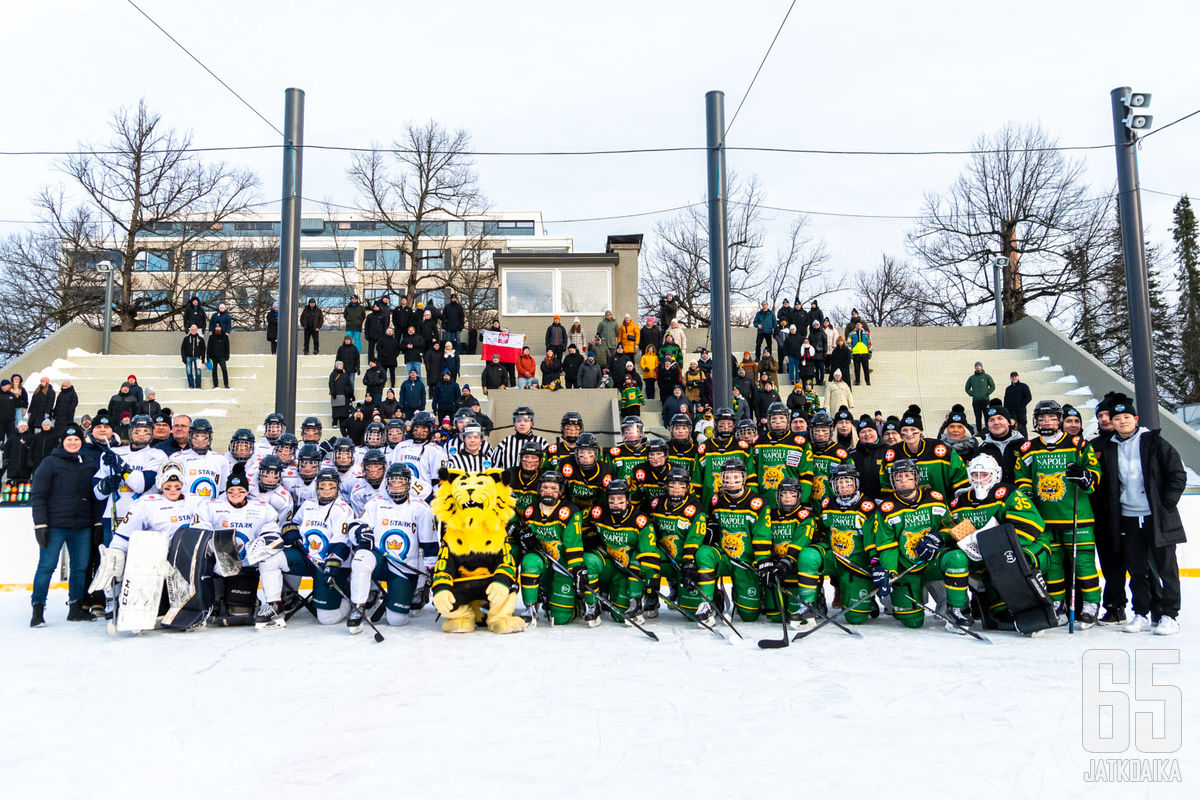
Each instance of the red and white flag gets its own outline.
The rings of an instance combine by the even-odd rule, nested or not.
[[[482,331],[482,357],[484,361],[490,361],[493,355],[499,355],[502,363],[515,363],[524,346],[525,335],[521,334],[511,334],[506,332]]]

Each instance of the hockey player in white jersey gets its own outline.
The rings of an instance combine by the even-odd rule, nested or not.
[[[289,572],[293,575],[309,575],[313,577],[312,601],[317,610],[319,624],[336,624],[345,619],[350,609],[348,565],[352,555],[352,543],[347,529],[354,520],[353,509],[339,497],[340,476],[333,468],[322,468],[317,477],[317,498],[304,501],[284,531],[285,542],[296,543],[286,551]],[[338,589],[330,585],[330,579],[336,582]]]
[[[257,474],[249,479],[249,491],[251,498],[267,503],[276,512],[278,524],[281,526],[290,519],[295,507],[292,493],[281,484],[283,466],[278,456],[268,453],[259,464]]]
[[[264,420],[264,438],[255,443],[253,460],[256,464],[266,455],[275,451],[276,442],[286,431],[286,422],[284,416],[277,412],[271,412]]]
[[[427,577],[432,571],[437,559],[438,540],[434,530],[432,513],[428,505],[410,498],[412,474],[405,464],[392,464],[387,468],[385,493],[368,502],[358,521],[351,525],[357,548],[353,557],[351,572],[351,599],[353,606],[346,621],[352,635],[361,632],[372,581],[387,581],[387,590],[384,602],[389,625],[398,626],[408,623],[418,577]]]
[[[268,503],[250,497],[250,482],[240,465],[228,476],[226,492],[222,497],[202,506],[200,525],[213,531],[215,536],[219,531],[232,531],[242,567],[238,574],[224,579],[225,600],[230,616],[243,617],[253,611],[255,592],[261,579],[262,589],[259,609],[254,619],[257,630],[283,627],[285,622],[280,610],[284,570],[287,566],[277,512]],[[269,453],[264,459],[264,464],[275,456]]]
[[[448,457],[445,450],[432,441],[432,436],[436,427],[436,420],[430,412],[419,411],[414,416],[410,434],[411,438],[393,449],[389,455],[389,463],[402,463],[409,467],[411,474],[411,493],[414,497],[427,502],[433,494],[439,469],[446,464]]]
[[[350,493],[349,502],[356,515],[361,515],[369,501],[385,493],[385,489],[383,485],[384,473],[387,466],[386,458],[381,450],[371,449],[365,454],[361,467],[363,474]]]
[[[383,423],[372,421],[365,428],[363,437],[364,445],[355,448],[355,465],[360,466],[369,450],[382,450],[386,443],[386,429]]]
[[[350,494],[362,474],[356,463],[356,450],[352,440],[346,437],[337,439],[332,455],[333,459],[333,467],[338,475],[340,483],[340,491],[342,499],[349,502]]]
[[[256,465],[255,450],[256,441],[252,431],[246,428],[238,428],[230,439],[229,451],[224,455],[228,465],[227,475],[231,473],[235,466],[240,464],[246,471],[248,475],[252,474]]]
[[[213,435],[213,428],[205,418],[198,418],[192,421],[189,430],[190,447],[174,456],[184,469],[183,481],[185,493],[212,500],[224,491],[226,478],[229,473],[229,462],[225,456],[210,449]]]
[[[299,446],[297,438],[292,433],[284,433],[277,439],[273,453],[278,457],[281,463],[281,480],[285,485],[296,477],[297,471],[296,457]]]
[[[397,447],[404,443],[406,432],[406,426],[404,420],[399,418],[394,418],[389,420],[385,423],[386,431],[386,439],[384,447],[381,448],[388,460],[389,464],[395,461],[394,453]]]
[[[153,430],[153,422],[148,415],[137,415],[131,420],[129,432],[130,445],[111,448],[102,452],[100,466],[93,480],[95,496],[100,500],[108,500],[104,515],[104,545],[111,543],[112,531],[124,521],[133,502],[154,489],[158,468],[168,460],[165,453],[150,446]]]
[[[295,480],[289,484],[285,479],[284,484],[292,493],[294,507],[298,508],[304,501],[316,498],[316,478],[321,466],[324,455],[318,446],[311,444],[304,444],[300,449],[297,459],[298,463],[298,470]]]

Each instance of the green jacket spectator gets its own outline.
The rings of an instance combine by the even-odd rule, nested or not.
[[[610,354],[616,351],[618,342],[619,326],[611,311],[606,311],[603,320],[601,320],[596,330],[596,334],[607,347]]]

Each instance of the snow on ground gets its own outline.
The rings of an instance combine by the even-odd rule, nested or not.
[[[0,592],[0,627],[5,657],[0,668],[0,783],[5,797],[108,798],[207,798],[235,789],[239,796],[306,798],[375,790],[394,796],[599,798],[791,796],[837,790],[837,796],[935,797],[957,794],[973,797],[1178,796],[1200,776],[1197,709],[1190,688],[1200,684],[1200,620],[1186,611],[1200,604],[1200,578],[1184,579],[1184,633],[1172,638],[1127,635],[1109,627],[1069,636],[1061,629],[1035,640],[993,631],[991,647],[945,633],[936,623],[912,632],[883,617],[859,628],[862,640],[828,627],[782,651],[759,650],[752,641],[781,635],[777,624],[739,624],[749,643],[729,645],[668,611],[649,624],[662,638],[657,644],[608,620],[599,628],[541,626],[513,636],[443,634],[430,609],[402,629],[383,628],[385,642],[348,635],[344,626],[320,627],[303,611],[283,630],[262,633],[245,628],[107,637],[103,623],[65,623],[65,590],[52,591],[46,629],[28,629],[29,594],[23,590]],[[1082,746],[1082,653],[1094,648],[1179,650],[1180,665],[1159,668],[1156,678],[1184,688],[1182,784],[1085,784],[1090,755]],[[27,511],[0,511],[1,580],[32,578]]]

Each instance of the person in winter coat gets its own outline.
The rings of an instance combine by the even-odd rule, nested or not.
[[[392,419],[401,409],[394,389],[388,388],[383,400],[376,405],[382,421],[386,421]]]
[[[820,323],[824,321],[825,316],[824,312],[820,309],[818,302],[814,300],[810,305],[805,322],[805,331],[811,331],[813,321]]]
[[[751,401],[744,395],[740,386],[734,385],[731,390],[734,404],[733,408],[736,420],[740,421],[744,419],[754,421],[754,411],[751,405]]]
[[[427,386],[432,386],[439,380],[443,369],[443,353],[440,342],[435,341],[432,345],[428,347],[422,358],[426,372],[426,378]]]
[[[800,383],[795,383],[791,391],[784,401],[790,411],[808,415],[808,400],[802,384]]]
[[[533,387],[537,385],[537,362],[532,358],[529,346],[524,346],[521,353],[517,359],[516,365],[517,387],[521,389]]]
[[[465,383],[461,385],[460,395],[456,402],[456,410],[463,408],[471,408],[480,402],[473,396],[470,385]]]
[[[350,337],[356,349],[361,350],[361,336],[366,317],[366,311],[359,301],[357,294],[353,294],[343,312],[346,332]]]
[[[560,315],[554,315],[551,325],[546,328],[544,348],[554,350],[556,356],[560,361],[567,346],[569,337],[567,331],[561,323]]]
[[[861,320],[856,323],[855,329],[848,336],[847,343],[851,352],[855,375],[855,385],[860,385],[860,377],[864,372],[867,385],[870,385],[871,370],[869,364],[872,348],[869,332]]]
[[[763,301],[758,312],[754,316],[752,323],[756,333],[755,356],[756,361],[762,356],[764,342],[766,351],[770,352],[774,333],[776,326],[776,318],[768,303]]]
[[[310,298],[306,306],[300,314],[299,322],[304,331],[303,350],[305,355],[309,355],[310,341],[314,354],[320,354],[320,341],[319,334],[324,322],[323,310],[317,305],[315,298]]]
[[[357,375],[360,371],[360,351],[355,345],[351,333],[347,332],[335,355],[335,361],[341,361],[353,384]]]
[[[16,416],[16,410],[15,399],[10,390],[11,382],[7,379],[1,379],[0,384],[0,446],[4,443],[15,428]]]
[[[376,350],[376,359],[379,365],[388,371],[389,377],[389,386],[396,387],[396,372],[401,345],[396,336],[393,328],[388,327],[377,343]]]
[[[208,324],[208,329],[209,333],[214,332],[218,326],[227,333],[231,332],[232,328],[232,323],[231,316],[228,312],[225,303],[219,303],[217,311],[210,316]]]
[[[780,396],[773,380],[767,376],[763,376],[758,389],[751,400],[753,415],[752,419],[757,423],[765,426],[767,418],[767,410],[772,403],[780,401]]]
[[[850,386],[843,378],[842,372],[839,368],[834,373],[827,385],[825,395],[825,409],[837,409],[844,405],[848,409],[854,409],[853,393]]]
[[[659,365],[657,371],[657,379],[660,397],[669,398],[675,385],[682,386],[683,378],[678,362],[670,358],[660,357]]]
[[[680,303],[672,293],[667,293],[659,302],[659,316],[661,317],[663,325],[669,327],[674,320],[680,308]]]
[[[270,345],[270,351],[272,355],[277,355],[279,313],[278,310],[278,303],[274,303],[272,309],[269,310],[266,317],[266,337]]]
[[[618,352],[619,334],[619,326],[612,313],[611,310],[606,310],[603,318],[598,325],[596,334],[604,344],[610,354]]]
[[[836,344],[838,338],[838,332],[827,316],[822,323],[822,331],[825,336],[825,367],[827,376],[833,374],[829,364],[829,358]],[[848,374],[847,370],[844,374]]]
[[[660,369],[669,361],[673,363],[680,368],[682,367],[683,351],[679,344],[674,340],[674,335],[667,332],[664,336],[663,344],[659,351]]]
[[[421,318],[410,305],[407,296],[402,296],[396,309],[391,312],[391,323],[393,328],[402,334],[406,332],[410,326],[417,327]]]
[[[444,345],[441,365],[443,370],[449,370],[453,381],[456,381],[460,373],[460,357],[453,341],[446,341]]]
[[[161,410],[161,404],[156,401],[156,390],[147,387],[144,391],[144,399],[142,403],[141,413],[149,416],[152,418],[158,415]]]
[[[700,369],[697,361],[690,362],[688,371],[684,375],[684,393],[690,404],[701,402],[705,380],[705,373]]]
[[[183,324],[185,329],[189,329],[192,325],[196,326],[198,330],[207,330],[207,316],[200,304],[198,297],[193,296],[184,311],[183,318]]]
[[[670,394],[665,396],[662,407],[662,422],[663,426],[669,429],[672,417],[681,412],[681,409],[689,404],[683,393],[683,387],[677,383],[673,388]]]
[[[230,341],[228,335],[223,330],[221,325],[217,325],[214,331],[210,334],[207,344],[207,355],[212,364],[212,376],[213,388],[217,388],[217,374],[219,370],[222,375],[225,389],[229,388],[227,365],[230,355]]]
[[[584,362],[584,358],[579,352],[577,347],[573,344],[569,344],[567,353],[563,360],[563,366],[564,384],[566,388],[579,388],[579,371]]]
[[[541,384],[544,387],[550,387],[562,379],[562,367],[561,362],[558,358],[556,352],[552,349],[547,349],[546,354],[543,360],[540,364]]]
[[[609,366],[612,360],[614,353],[603,340],[598,333],[594,338],[588,350],[589,354],[593,354],[597,363],[603,369]]]
[[[641,331],[640,327],[629,314],[625,314],[621,325],[618,330],[618,349],[629,361],[636,354],[640,354],[640,339]]]
[[[823,386],[825,382],[825,357],[827,352],[825,334],[820,321],[813,320],[808,333],[809,342],[814,351],[813,359],[815,368],[815,385]]]
[[[424,383],[420,379],[417,369],[410,369],[407,380],[402,383],[399,392],[399,400],[405,417],[409,419],[418,411],[423,410],[426,404],[426,391]]]
[[[749,380],[752,387],[757,380],[758,372],[758,363],[756,359],[752,358],[748,350],[743,352],[743,357],[738,367],[745,370],[746,376]],[[785,354],[782,349],[779,352],[779,360],[781,364],[785,362]]]
[[[776,379],[779,371],[779,366],[768,348],[763,354],[759,362],[759,366],[758,373],[761,381],[762,376],[767,376],[773,381]]]
[[[647,399],[655,399],[655,389],[657,381],[658,360],[657,347],[652,344],[646,348],[640,360],[639,364],[644,380],[644,391]]]
[[[368,360],[377,358],[376,347],[378,342],[390,326],[390,319],[388,314],[382,310],[377,302],[372,304],[372,308],[366,317],[364,332],[367,343],[368,352],[367,356]]]
[[[126,378],[130,386],[130,394],[134,397],[138,404],[139,409],[142,409],[144,404],[144,394],[143,389],[138,382],[136,375],[131,374]],[[144,413],[140,411],[137,413]]]
[[[363,443],[366,425],[371,421],[367,416],[366,411],[362,406],[358,406],[353,409],[353,413],[344,421],[344,428],[343,435],[351,439],[356,447],[361,447]]]
[[[595,353],[589,350],[583,364],[579,367],[578,382],[579,388],[587,389],[598,388],[602,375],[602,368],[596,359]]]
[[[575,345],[579,354],[582,358],[587,349],[587,345],[586,336],[582,328],[582,325],[578,317],[575,317],[568,332],[568,345]]]
[[[666,344],[666,336],[670,335],[674,343],[679,347],[680,355],[678,359],[682,371],[684,366],[684,361],[690,353],[687,341],[686,331],[677,321],[673,321],[666,328],[664,334],[664,348]]]
[[[1009,415],[1016,421],[1016,425],[1023,435],[1027,435],[1027,408],[1032,399],[1032,394],[1028,385],[1021,381],[1018,372],[1014,371],[1010,373],[1010,384],[1005,388],[1003,404]]]
[[[79,400],[78,395],[70,379],[62,380],[61,387],[55,402],[53,416],[56,428],[60,436],[63,430],[74,422]]]
[[[84,433],[76,426],[70,426],[63,433],[62,441],[34,472],[32,484],[31,501],[35,537],[40,549],[31,598],[33,613],[30,627],[41,627],[44,623],[44,611],[50,585],[64,543],[68,549],[70,565],[68,621],[87,621],[95,618],[82,607],[94,526],[100,525],[105,503],[96,498],[92,480],[99,467],[99,461],[84,450]]]
[[[430,389],[430,399],[435,415],[439,419],[445,416],[451,416],[456,409],[456,403],[460,393],[460,388],[453,378],[451,372],[444,368],[440,378]]]
[[[732,387],[736,387],[740,389],[743,397],[748,398],[752,398],[755,386],[755,382],[748,374],[746,369],[740,366],[732,381]]]
[[[8,481],[18,483],[29,481],[33,473],[33,443],[35,434],[29,430],[27,422],[23,419],[3,443],[3,470]]]
[[[123,413],[128,413],[131,417],[140,412],[140,407],[130,390],[128,382],[122,382],[118,392],[111,397],[107,406],[109,417],[113,420],[119,420]],[[38,424],[40,426],[41,420],[37,420]]]
[[[56,395],[55,391],[47,377],[42,377],[30,396],[28,407],[28,417],[32,425],[39,427],[44,419],[52,418]]]
[[[441,326],[444,336],[444,341],[453,343],[456,349],[459,345],[461,333],[465,326],[465,311],[460,302],[457,294],[451,294],[450,300],[442,310],[441,317]]]
[[[643,353],[651,346],[655,347],[656,351],[661,349],[664,330],[658,325],[655,317],[648,316],[645,324],[641,327],[639,342],[639,347]]]
[[[974,365],[974,371],[968,378],[964,386],[964,390],[971,399],[976,422],[975,430],[983,430],[983,414],[996,387],[993,378],[985,372],[981,362],[976,361]]]
[[[52,420],[48,418],[42,420],[41,424],[33,436],[32,447],[30,458],[32,467],[35,471],[41,463],[58,445],[60,437],[55,433]]]
[[[350,408],[354,398],[354,388],[341,362],[336,362],[334,369],[329,376],[328,385],[331,404],[331,418],[345,436],[346,421],[350,414]]]
[[[852,355],[844,337],[839,336],[826,364],[828,374],[832,377],[833,371],[841,369],[843,376],[849,376],[851,367]]]
[[[787,298],[784,298],[780,308],[775,312],[776,324],[776,330],[786,330],[790,325],[794,324],[794,312]]]
[[[490,362],[484,367],[481,377],[482,384],[485,394],[492,390],[503,389],[508,386],[508,378],[507,371],[501,362],[499,354],[494,353],[491,358]]]
[[[969,425],[965,409],[962,404],[955,404],[951,409],[942,425],[937,438],[941,442],[957,452],[964,464],[969,462],[978,451],[980,442]]]
[[[383,394],[383,390],[388,380],[388,371],[374,360],[370,360],[368,368],[363,377],[363,385],[367,396],[373,404],[378,405]],[[346,370],[352,388],[353,386],[353,376]]]
[[[440,347],[439,333],[436,319],[431,310],[423,310],[417,327],[417,331],[424,340],[424,346],[423,353],[434,347]]]
[[[860,323],[863,330],[869,331],[869,326],[866,322],[860,315],[857,309],[852,309],[851,316],[844,330],[844,334],[847,338],[848,342],[852,332],[858,329]]]
[[[401,353],[406,371],[416,370],[419,372],[422,362],[423,354],[426,347],[426,340],[417,330],[415,325],[410,324],[405,335],[401,340],[400,345]]]

